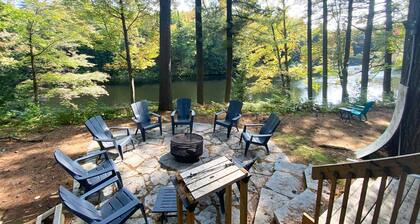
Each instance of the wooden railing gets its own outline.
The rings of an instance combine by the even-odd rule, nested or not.
[[[351,183],[352,179],[363,178],[363,181],[355,219],[355,223],[361,223],[362,219],[362,214],[365,202],[369,179],[372,178],[381,178],[379,189],[377,195],[375,209],[373,213],[372,223],[377,223],[379,216],[388,177],[399,178],[399,183],[391,216],[390,223],[396,222],[400,206],[402,201],[407,175],[412,174],[420,174],[420,153],[415,154],[363,161],[330,165],[314,166],[312,172],[312,178],[318,181],[317,196],[315,208],[315,217],[313,218],[304,212],[302,222],[304,224],[318,224],[321,213],[321,204],[324,180],[330,181],[330,194],[327,207],[326,223],[329,224],[331,220],[336,189],[337,185],[337,181],[341,179],[345,180],[344,193],[342,199],[341,209],[339,219],[339,223],[344,223],[345,221]],[[420,188],[419,188],[410,219],[410,224],[416,223],[420,205]]]

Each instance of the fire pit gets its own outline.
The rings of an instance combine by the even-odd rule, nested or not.
[[[186,163],[193,163],[198,161],[200,156],[203,154],[203,137],[197,134],[194,134],[187,133],[183,134],[178,134],[172,137],[171,141],[170,150],[171,154],[174,156],[176,161]]]

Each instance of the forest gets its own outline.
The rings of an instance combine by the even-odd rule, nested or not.
[[[0,119],[0,125],[6,130],[24,131],[61,125],[81,123],[94,114],[103,114],[106,118],[129,117],[129,103],[141,99],[144,94],[152,95],[154,109],[169,110],[177,94],[170,87],[181,81],[192,83],[183,90],[193,94],[200,112],[212,112],[231,99],[239,99],[245,102],[245,110],[257,112],[274,111],[281,113],[292,113],[310,110],[316,105],[325,110],[332,110],[342,104],[364,102],[370,97],[371,81],[381,76],[379,90],[381,97],[372,99],[385,104],[392,104],[395,93],[392,87],[392,78],[400,73],[405,33],[404,21],[407,14],[408,0],[253,0],[195,0],[160,1],[152,0],[16,0],[12,1],[2,0],[0,4]],[[124,94],[117,96],[116,101],[128,103],[117,105],[109,105],[100,100],[113,94],[109,89],[120,85]],[[213,100],[206,95],[220,93],[220,99]],[[223,80],[211,87],[205,84],[212,80]],[[296,83],[300,84],[302,93],[296,97]],[[341,96],[338,103],[330,103],[329,98]],[[329,91],[332,85],[339,86],[338,93]],[[148,84],[158,87],[146,90]],[[316,95],[322,100],[317,102]]]

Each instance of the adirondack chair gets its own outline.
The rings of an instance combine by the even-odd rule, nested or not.
[[[140,209],[144,218],[146,224],[147,224],[147,219],[143,204],[142,205],[136,196],[131,193],[128,189],[119,186],[119,190],[113,194],[110,198],[105,201],[100,203],[98,208],[86,200],[87,197],[99,191],[108,186],[117,182],[118,185],[118,178],[115,177],[95,188],[83,195],[79,198],[62,186],[59,187],[59,195],[62,202],[72,213],[87,223],[104,224],[112,223],[115,224],[125,223],[138,209]]]
[[[94,141],[98,142],[102,150],[113,148],[117,149],[122,160],[123,158],[123,153],[122,148],[128,144],[131,143],[135,149],[134,142],[128,128],[120,127],[108,127],[105,122],[101,116],[95,116],[86,121],[85,125],[93,137]],[[119,130],[125,130],[127,134],[120,136],[114,136],[111,131],[112,129]]]
[[[136,136],[138,132],[140,129],[143,141],[145,141],[146,135],[146,130],[148,130],[159,127],[160,131],[160,135],[162,135],[162,124],[161,115],[154,113],[149,112],[148,107],[148,102],[144,100],[145,101],[141,101],[131,104],[131,107],[134,115],[135,116],[131,119],[136,123],[137,127],[135,134]],[[158,119],[156,123],[152,123],[150,115],[154,115]]]
[[[187,98],[178,98],[176,102],[176,110],[174,110],[171,114],[172,134],[175,134],[175,127],[182,125],[189,125],[190,131],[190,133],[192,133],[194,117],[195,115],[195,111],[191,109],[191,99]]]
[[[92,189],[110,179],[116,176],[122,184],[122,180],[120,174],[112,160],[110,160],[106,151],[99,151],[95,152],[83,157],[73,160],[65,154],[59,149],[54,150],[54,156],[56,160],[64,169],[67,173],[71,175],[73,179],[80,183],[81,187],[86,191],[88,191]],[[82,162],[91,159],[102,157],[103,155],[104,160],[94,168],[90,170],[86,170],[79,164]]]
[[[247,163],[245,163],[245,164],[238,160],[234,158],[233,157],[233,162],[239,165],[245,169],[245,170],[249,171],[252,167],[256,161],[258,159],[256,158],[255,158]],[[221,211],[224,215],[225,211],[225,207],[224,200],[225,189],[223,189],[215,193],[218,196],[221,207]],[[240,182],[236,182],[238,189],[240,189]]]
[[[229,106],[227,110],[224,110],[219,112],[215,114],[214,124],[214,128],[213,132],[215,132],[216,126],[217,125],[227,128],[227,138],[229,138],[232,127],[236,127],[236,128],[239,132],[238,127],[238,122],[241,116],[241,111],[243,104],[241,101],[233,100],[229,101]],[[226,113],[226,115],[224,119],[218,119],[218,115],[219,116],[224,113]]]
[[[244,128],[240,138],[240,144],[242,143],[242,139],[244,140],[246,144],[245,149],[245,157],[246,155],[251,143],[252,144],[261,145],[265,147],[267,152],[268,153],[269,153],[268,142],[273,134],[280,123],[280,118],[279,120],[278,116],[273,113],[271,113],[269,117],[264,123],[265,124],[248,124],[244,125]],[[254,126],[262,126],[262,127],[259,132],[259,134],[253,134],[246,131],[247,127],[251,127]]]
[[[355,105],[351,107],[350,106],[352,116],[356,116],[357,117],[362,121],[363,116],[367,122],[367,114],[372,107],[373,107],[375,103],[374,101],[370,101],[363,105],[364,106],[359,105]]]

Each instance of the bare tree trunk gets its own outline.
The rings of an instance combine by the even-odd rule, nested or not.
[[[230,98],[232,83],[233,63],[233,33],[232,28],[233,30],[232,11],[232,0],[227,0],[226,8],[227,10],[227,18],[226,39],[227,60],[226,76],[226,80],[225,97],[225,102],[229,102]]]
[[[159,57],[160,67],[160,75],[159,98],[159,110],[163,111],[172,109],[172,102],[171,79],[171,33],[170,29],[171,17],[171,0],[160,0],[160,53]]]
[[[392,34],[393,29],[392,12],[392,0],[386,0],[386,13],[385,32],[386,30],[385,39],[385,53],[384,58],[385,66],[384,70],[383,89],[383,93],[384,97],[387,97],[391,95],[391,81],[392,59],[392,52],[390,48],[390,38]]]
[[[33,44],[33,23],[32,23],[28,25],[29,44],[29,51],[31,67],[31,71],[33,88],[33,102],[37,104],[39,104],[39,98],[38,87],[36,70],[35,61],[35,56]]]
[[[322,92],[323,104],[327,104],[327,100],[328,80],[328,32],[327,28],[328,22],[328,15],[327,0],[323,0],[323,34],[322,55],[322,62],[323,66],[322,79]]]
[[[284,81],[284,77],[282,73],[281,55],[281,53],[279,47],[277,43],[277,39],[275,33],[274,25],[271,23],[270,25],[272,33],[272,36],[274,44],[274,50],[275,48],[277,62],[278,72],[281,77],[282,81],[282,85],[284,88],[285,84]]]
[[[287,45],[288,34],[286,24],[286,5],[285,0],[282,0],[282,4],[283,10],[282,9],[283,17],[283,21],[282,19],[283,25],[283,35],[285,40],[284,45],[285,61],[284,64],[285,62],[286,77],[285,75],[286,81],[286,88],[289,89],[290,89],[290,78],[289,69],[288,50],[288,43]]]
[[[312,81],[313,71],[312,52],[312,0],[308,0],[307,11],[308,15],[307,22],[307,60],[307,72],[308,92],[308,100],[312,101],[313,97],[313,90]]]
[[[353,0],[349,0],[348,2],[348,6],[347,23],[345,41],[344,52],[343,67],[341,72],[342,76],[341,80],[342,92],[342,102],[348,102],[349,98],[347,87],[348,79],[348,71],[349,61],[351,42],[352,25],[352,21],[353,15],[352,17],[353,9]]]
[[[126,19],[124,9],[124,4],[123,0],[119,0],[120,8],[120,17],[122,25],[123,34],[124,38],[124,45],[126,54],[125,58],[126,60],[128,77],[129,81],[130,95],[130,102],[133,103],[135,102],[135,86],[132,66],[130,50],[130,44],[128,35],[128,31],[126,23]]]
[[[367,99],[368,80],[369,76],[370,58],[371,43],[373,27],[374,11],[375,0],[369,0],[369,11],[367,19],[367,23],[365,31],[364,44],[363,48],[362,67],[361,88],[361,101],[366,103]]]
[[[197,103],[202,104],[204,103],[204,72],[203,51],[203,40],[202,27],[201,0],[195,0],[195,14],[196,24],[195,22],[196,28],[196,50],[197,82]]]

